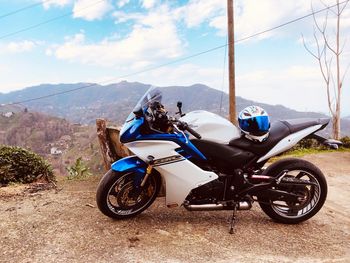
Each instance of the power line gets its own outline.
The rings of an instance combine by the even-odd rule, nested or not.
[[[40,5],[44,4],[44,3],[52,1],[53,0],[45,0],[40,2],[39,2],[25,6],[22,8],[0,15],[0,19],[2,19],[9,16],[13,15],[26,10],[29,9],[33,8]]]
[[[334,7],[338,5],[338,4],[335,4],[330,6],[329,6],[319,10],[313,12],[303,16],[289,21],[274,27],[261,31],[246,37],[244,37],[234,42],[236,43],[245,41],[249,39],[257,36],[280,28],[293,23],[304,19],[317,14],[333,8]],[[344,1],[339,3],[340,6],[341,5],[349,1],[350,0],[346,0]]]
[[[13,36],[18,34],[41,26],[52,22],[63,18],[71,15],[75,13],[79,13],[83,10],[90,8],[104,1],[105,0],[100,0],[98,1],[93,3],[93,4],[85,6],[86,7],[81,8],[77,11],[71,11],[67,13],[61,15],[41,22],[30,26],[4,35],[0,36],[0,40],[3,39]]]
[[[71,11],[62,15],[49,19],[22,29],[0,36],[0,40],[33,29],[52,22],[74,14],[74,11]],[[338,5],[336,4],[335,4],[319,10],[298,18],[277,26],[257,33],[247,37],[234,42],[239,42],[244,41],[256,36],[279,28],[298,21],[319,13],[323,12],[336,6]],[[46,0],[39,3],[33,4],[14,11],[0,16],[0,19],[4,17],[9,16],[14,14],[25,10],[46,2],[48,2],[51,0]],[[101,0],[82,8],[77,12],[79,12],[82,10],[89,8],[99,3],[104,1],[105,0]],[[345,0],[345,1],[339,3],[340,6],[349,0]]]
[[[47,98],[68,93],[106,83],[120,79],[136,75],[147,72],[170,65],[178,63],[204,54],[209,53],[225,47],[229,44],[225,43],[225,44],[218,46],[212,48],[204,51],[193,54],[189,56],[178,59],[165,63],[161,64],[142,70],[131,73],[117,77],[113,78],[97,83],[90,84],[77,88],[60,92],[54,93],[48,95],[42,96],[20,101],[4,104],[0,104],[0,106],[7,106],[20,104],[30,102]],[[319,10],[298,18],[289,21],[274,27],[258,32],[249,36],[244,37],[235,41],[237,43],[245,41],[249,39],[257,36],[277,29],[290,24],[301,20],[311,16],[318,13],[328,10],[336,6],[337,4],[330,6]],[[348,0],[339,3],[342,4],[348,1]]]

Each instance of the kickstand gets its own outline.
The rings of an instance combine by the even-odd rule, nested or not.
[[[235,203],[234,208],[232,214],[232,216],[230,220],[230,228],[229,233],[232,234],[234,233],[233,226],[234,228],[235,221],[236,219],[235,214],[237,210],[237,206]]]

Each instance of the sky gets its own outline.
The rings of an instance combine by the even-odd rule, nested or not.
[[[0,0],[0,92],[4,93],[44,83],[66,83],[89,82],[104,84],[119,82],[123,80],[140,82],[160,86],[187,85],[201,83],[228,93],[227,50],[224,46],[227,40],[226,15],[226,0],[68,0]],[[307,18],[243,41],[238,40],[311,13],[312,7],[315,11],[324,8],[324,4],[332,5],[336,0],[323,0],[323,4],[317,0],[235,0],[235,40],[236,95],[256,101],[273,104],[281,104],[296,110],[328,113],[326,91],[325,85],[317,62],[305,49],[302,38],[311,51],[317,51],[313,35],[314,23],[312,17]],[[341,41],[344,45],[341,59],[342,75],[350,64],[350,41],[345,41],[350,35],[350,2],[342,14],[341,27]],[[342,95],[342,116],[350,115],[350,69],[345,76]],[[331,10],[328,14],[327,34],[330,40],[330,45],[334,44],[335,18]],[[323,12],[316,15],[317,21],[322,24],[327,13]],[[190,56],[219,46],[223,47],[196,57]]]

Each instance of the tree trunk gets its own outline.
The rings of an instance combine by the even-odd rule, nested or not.
[[[337,0],[337,7],[338,13],[337,17],[336,38],[336,63],[337,83],[337,87],[336,108],[334,123],[335,122],[333,129],[334,128],[333,133],[334,131],[334,138],[338,140],[340,139],[340,113],[341,107],[340,109],[341,92],[342,82],[341,84],[340,69],[340,53],[341,55],[340,46],[340,16],[341,12],[340,11],[339,0]]]
[[[334,139],[339,140],[341,138],[340,127],[340,111],[337,106],[337,111],[335,115],[332,119],[333,124],[332,125],[332,134]]]

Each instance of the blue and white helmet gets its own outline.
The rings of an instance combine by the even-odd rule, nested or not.
[[[239,126],[241,130],[245,135],[245,137],[253,141],[262,142],[267,139],[269,135],[270,123],[269,116],[265,110],[258,106],[248,106],[242,110],[239,114],[238,118]]]

